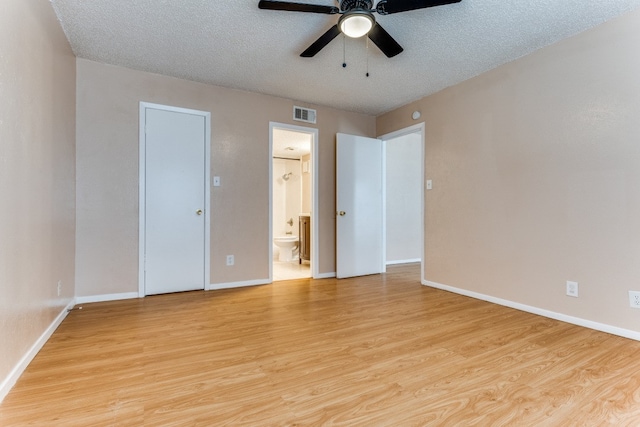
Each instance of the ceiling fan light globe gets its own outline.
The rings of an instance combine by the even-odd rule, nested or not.
[[[368,34],[374,23],[373,18],[369,14],[363,13],[344,14],[340,21],[340,30],[347,36],[353,38],[358,38]]]

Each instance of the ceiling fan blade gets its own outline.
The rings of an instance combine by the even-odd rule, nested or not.
[[[260,0],[258,6],[261,9],[277,10],[301,12],[305,12],[329,14],[334,14],[339,13],[339,8],[334,6],[330,6],[298,3],[281,1],[267,0]]]
[[[328,44],[338,35],[342,32],[339,29],[337,24],[332,27],[319,38],[300,55],[302,57],[313,57]]]
[[[368,34],[369,39],[389,58],[393,57],[397,55],[403,51],[403,48],[397,43],[395,39],[380,26],[377,22],[373,27]]]
[[[382,0],[376,5],[376,10],[379,14],[384,15],[407,11],[432,7],[456,3],[460,2],[462,0]]]

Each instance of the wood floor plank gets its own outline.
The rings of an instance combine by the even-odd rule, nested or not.
[[[389,426],[640,426],[640,343],[420,285],[418,265],[391,266],[386,274],[349,279],[295,280],[256,287],[204,292],[191,292],[84,305],[83,309],[72,311],[23,374],[0,407],[0,425],[5,426]]]

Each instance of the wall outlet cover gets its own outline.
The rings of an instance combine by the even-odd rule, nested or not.
[[[629,291],[629,297],[630,307],[635,308],[640,308],[640,291]]]
[[[578,282],[568,281],[566,283],[566,295],[569,296],[578,298]]]

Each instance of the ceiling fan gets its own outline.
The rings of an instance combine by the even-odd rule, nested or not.
[[[327,14],[337,14],[341,15],[337,23],[321,36],[299,56],[304,57],[313,57],[337,36],[342,33],[349,37],[358,38],[365,35],[389,58],[396,56],[404,50],[376,21],[373,12],[384,15],[461,2],[461,0],[380,0],[373,9],[373,0],[339,0],[340,7],[323,5],[307,4],[273,0],[259,0],[259,9],[264,9]]]

